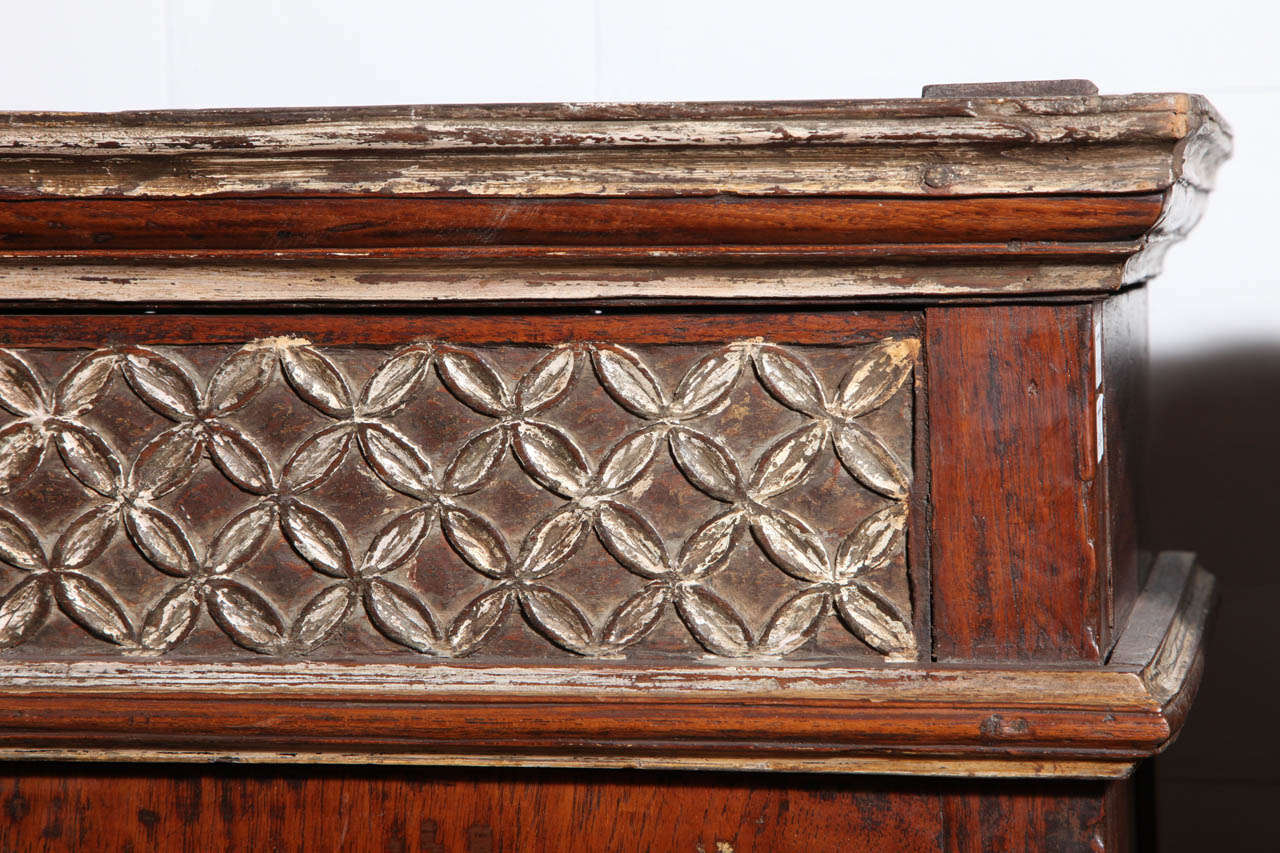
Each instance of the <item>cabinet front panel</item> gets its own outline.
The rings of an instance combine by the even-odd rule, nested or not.
[[[466,658],[478,662],[563,662],[586,658],[674,661],[707,657],[866,662],[915,659],[920,649],[906,546],[913,494],[919,342],[917,314],[817,313],[199,317],[156,315],[7,318],[0,360],[3,458],[0,537],[6,592],[0,608],[0,638],[10,658],[41,660],[107,655],[226,661],[265,655],[321,661]]]

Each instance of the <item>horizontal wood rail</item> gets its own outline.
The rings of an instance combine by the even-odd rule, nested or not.
[[[241,760],[556,766],[742,768],[852,772],[1089,777],[1125,776],[1137,761],[1162,749],[1177,732],[1200,680],[1202,635],[1213,601],[1213,581],[1188,554],[1166,554],[1160,559],[1117,647],[1124,660],[1099,667],[1054,666],[1036,669],[911,665],[856,669],[757,664],[713,667],[680,666],[487,667],[480,665],[189,664],[152,662],[5,663],[0,669],[0,758],[64,758],[106,760],[207,760],[214,755]]]
[[[0,252],[73,251],[84,253],[160,250],[177,251],[245,250],[263,253],[304,249],[318,250],[518,246],[568,247],[697,246],[839,246],[893,243],[1107,242],[1138,239],[1158,221],[1164,200],[1159,193],[1111,197],[1068,196],[911,199],[824,198],[493,199],[354,197],[199,199],[81,199],[0,201]]]

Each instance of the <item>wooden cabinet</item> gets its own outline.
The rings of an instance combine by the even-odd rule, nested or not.
[[[0,646],[1,846],[6,848],[558,850],[1129,849],[1135,840],[1133,768],[1175,736],[1198,684],[1213,581],[1189,555],[1144,552],[1134,476],[1144,428],[1145,289],[1167,247],[1194,224],[1230,134],[1203,99],[1182,95],[1098,96],[1070,86],[1016,92],[945,90],[919,100],[725,104],[427,107],[5,116],[0,141]]]

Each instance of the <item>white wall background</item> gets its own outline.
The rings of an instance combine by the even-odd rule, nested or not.
[[[6,36],[0,56],[0,109],[111,110],[135,108],[511,101],[854,98],[918,96],[921,83],[1088,77],[1105,92],[1188,91],[1207,94],[1235,128],[1237,144],[1203,224],[1168,259],[1169,270],[1150,292],[1157,415],[1205,421],[1163,448],[1161,465],[1176,465],[1180,455],[1205,459],[1202,448],[1235,440],[1225,459],[1253,471],[1235,478],[1204,468],[1197,482],[1203,502],[1276,507],[1276,458],[1270,437],[1280,386],[1280,276],[1272,262],[1280,153],[1280,81],[1275,4],[1256,2],[985,2],[920,3],[718,0],[574,0],[475,2],[297,0],[8,0],[0,17]],[[1254,765],[1202,726],[1165,774],[1174,807],[1163,808],[1167,848],[1189,849],[1198,829],[1233,825],[1239,790],[1280,787],[1275,748]],[[1234,539],[1259,545],[1254,572],[1213,564],[1228,588],[1222,622],[1232,623],[1232,606],[1268,621],[1280,592],[1267,537],[1244,530]],[[1179,397],[1187,366],[1248,348],[1233,364],[1272,360],[1210,411]],[[1251,702],[1261,725],[1280,708],[1243,682],[1216,689],[1236,703],[1221,705],[1214,725],[1247,731]],[[1216,536],[1236,535],[1194,512],[1178,543],[1210,552]],[[1212,429],[1225,407],[1252,426],[1239,433]],[[1247,630],[1240,644],[1213,663],[1229,674],[1229,660],[1260,645]],[[1262,653],[1274,661],[1280,635]],[[1265,528],[1280,522],[1255,511]],[[1276,680],[1274,663],[1261,670]]]

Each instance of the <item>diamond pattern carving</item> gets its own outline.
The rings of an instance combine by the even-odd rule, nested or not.
[[[268,654],[309,655],[361,620],[390,642],[425,655],[451,658],[501,644],[502,625],[522,621],[546,641],[581,656],[618,657],[649,639],[662,620],[675,618],[707,653],[730,657],[790,655],[830,622],[893,660],[916,657],[904,558],[910,458],[876,431],[877,418],[909,439],[915,340],[895,339],[864,347],[829,348],[823,377],[803,351],[759,340],[732,342],[673,369],[670,357],[610,343],[574,343],[540,350],[529,366],[513,369],[508,348],[417,342],[396,351],[363,351],[372,368],[361,385],[340,356],[298,338],[253,341],[201,368],[193,347],[120,346],[87,353],[49,384],[40,365],[57,361],[44,351],[0,350],[0,404],[13,416],[0,431],[0,558],[16,577],[0,600],[0,647],[19,651],[62,614],[90,635],[134,654],[178,652],[205,616],[242,648]],[[861,517],[800,511],[786,501],[825,470],[835,472],[875,507]],[[646,493],[676,502],[674,482],[703,494],[712,510],[681,533],[665,530],[637,498]],[[446,547],[467,566],[468,578],[429,596],[410,570],[434,546]],[[754,384],[785,417],[785,430],[747,429],[749,452],[731,446],[716,419],[759,417],[763,404],[738,399]],[[751,582],[781,602],[753,621],[750,591],[723,581],[727,568],[753,550],[773,574]],[[592,452],[580,422],[609,419],[574,396],[594,382],[628,427]],[[266,554],[283,541],[307,564],[313,581],[293,583]],[[485,512],[483,495],[504,488],[530,504],[501,523]],[[287,440],[285,390],[318,420],[298,440]],[[414,435],[414,405],[452,406],[436,435]],[[566,581],[574,559],[633,580],[621,584]],[[145,559],[147,579],[123,568],[122,548]],[[354,469],[382,488],[384,497],[361,498]],[[376,520],[364,525],[350,509],[361,502],[374,505]],[[214,471],[239,499],[212,498]],[[154,414],[130,415],[122,401],[129,394]]]

